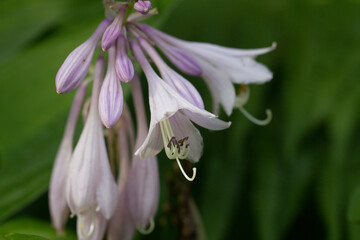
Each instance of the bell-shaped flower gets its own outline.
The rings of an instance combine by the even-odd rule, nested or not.
[[[107,71],[104,82],[101,88],[99,99],[99,111],[102,123],[108,128],[114,126],[118,121],[120,117],[123,110],[123,93],[119,78],[116,73],[115,66],[115,53],[116,55],[115,45],[109,49],[108,60],[108,66]]]
[[[134,9],[140,13],[144,15],[148,14],[149,10],[150,12],[151,6],[151,2],[149,1],[144,1],[141,0],[137,1],[134,5]]]
[[[106,219],[110,219],[114,212],[117,202],[117,195],[115,194],[117,187],[112,174],[110,167],[103,135],[103,130],[98,111],[98,101],[100,89],[103,79],[105,64],[104,59],[101,55],[97,61],[95,68],[95,73],[90,110],[85,125],[75,149],[70,162],[66,191],[67,202],[73,215],[83,216],[95,212],[99,212]]]
[[[150,158],[154,156],[164,148],[169,159],[176,159],[182,171],[179,159],[187,159],[193,162],[197,162],[201,156],[203,147],[202,138],[199,132],[192,123],[193,122],[205,128],[213,130],[221,130],[229,127],[230,123],[219,120],[216,116],[211,113],[192,104],[184,98],[175,90],[158,76],[152,68],[142,52],[140,47],[136,42],[132,41],[130,45],[135,56],[142,68],[147,78],[149,89],[149,99],[151,116],[149,132],[144,142],[135,154],[143,158]],[[193,178],[188,178],[188,180],[193,180]]]
[[[117,40],[116,59],[115,66],[116,72],[119,78],[122,82],[127,82],[131,81],[134,76],[134,67],[127,53],[127,42],[125,36],[121,33]]]
[[[51,178],[49,189],[49,205],[52,222],[52,224],[59,234],[62,232],[67,221],[69,211],[66,200],[66,192],[65,190],[68,168],[72,153],[73,147],[73,142],[74,132],[83,101],[86,93],[86,84],[82,84],[77,91],[73,102],[67,122],[66,127],[63,138],[56,156]]]
[[[96,30],[89,39],[82,44],[69,54],[57,73],[55,81],[56,90],[59,94],[68,92],[74,90],[81,82],[85,77],[88,72],[93,56],[96,46],[105,30],[110,23],[109,19],[104,19],[99,25]]]
[[[109,50],[108,49],[113,46],[117,38],[118,38],[122,31],[122,26],[123,22],[126,12],[126,6],[122,6],[124,7],[121,7],[118,13],[111,24],[107,27],[103,35],[102,42],[101,44],[103,51]]]
[[[198,107],[204,109],[204,104],[202,99],[199,93],[193,85],[187,80],[168,66],[148,41],[141,37],[139,37],[138,40],[140,44],[155,63],[160,72],[162,79],[174,89],[183,97],[189,101],[189,102]]]
[[[109,222],[107,237],[108,240],[131,240],[134,234],[135,227],[134,222],[130,214],[128,196],[129,189],[128,184],[128,178],[130,170],[130,159],[129,154],[130,150],[128,134],[127,133],[127,129],[125,129],[129,127],[129,122],[126,121],[125,116],[120,119],[121,123],[121,127],[118,131],[118,143],[120,155],[120,172],[118,176],[118,202],[117,207],[113,216]]]
[[[202,75],[208,86],[214,99],[214,103],[220,103],[224,108],[227,114],[230,115],[234,106],[235,100],[235,91],[231,83],[242,84],[263,83],[272,79],[272,74],[267,67],[260,63],[256,62],[255,58],[259,55],[272,51],[277,46],[274,44],[270,47],[266,48],[246,50],[222,47],[217,45],[206,43],[191,42],[178,39],[148,26],[144,24],[136,24],[137,27],[154,41],[164,52],[162,45],[165,43],[174,48],[180,49],[194,58],[198,63],[202,70]],[[214,110],[218,110],[218,106],[214,106]]]
[[[134,155],[129,177],[128,188],[129,209],[137,228],[141,233],[146,234],[151,233],[155,225],[154,219],[159,202],[159,187],[160,189],[158,166],[156,157],[146,158],[141,158],[138,156]],[[133,99],[136,113],[138,133],[135,148],[140,147],[147,135],[147,128],[146,117],[143,98],[139,78],[138,80],[137,75],[131,85]]]

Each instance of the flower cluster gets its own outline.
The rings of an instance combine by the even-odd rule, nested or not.
[[[273,50],[275,45],[267,48],[248,50],[231,49],[207,43],[189,42],[175,38],[140,22],[140,21],[157,13],[155,9],[151,10],[151,1],[132,0],[125,2],[116,2],[109,0],[103,0],[107,18],[100,23],[90,38],[70,53],[56,75],[56,91],[61,94],[77,90],[67,123],[63,139],[56,157],[49,190],[50,210],[54,227],[62,233],[70,211],[72,216],[77,216],[77,229],[79,239],[101,239],[107,234],[107,239],[131,239],[136,229],[145,234],[152,231],[159,198],[159,176],[156,156],[163,148],[167,157],[176,161],[185,178],[190,181],[194,180],[197,168],[193,168],[192,176],[188,175],[180,162],[185,159],[193,163],[199,161],[203,148],[203,139],[195,124],[209,130],[224,130],[231,124],[217,118],[220,105],[229,116],[234,108],[238,108],[251,120],[261,125],[270,122],[271,114],[268,110],[268,119],[261,121],[252,117],[243,107],[249,96],[248,83],[263,83],[272,79],[272,73],[263,65],[255,61],[255,57]],[[212,113],[206,110],[201,96],[194,86],[165,62],[159,54],[159,50],[164,54],[172,65],[185,74],[193,76],[201,76],[209,87],[213,100],[213,108]],[[134,69],[134,63],[139,65],[147,80],[151,123],[147,124],[144,102],[140,79]],[[130,84],[136,116],[136,132],[129,109],[125,102],[122,88],[122,84]],[[84,127],[75,148],[73,148],[74,130],[82,108]],[[90,99],[84,103],[87,86],[93,81],[92,93]],[[99,52],[93,73],[88,73],[96,50]],[[239,93],[236,97],[234,84],[240,84]]]

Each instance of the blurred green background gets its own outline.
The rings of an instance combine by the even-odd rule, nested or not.
[[[360,239],[360,107],[360,1],[331,0],[275,0],[271,1],[259,0],[153,0],[153,6],[159,8],[160,13],[152,23],[169,33],[188,40],[209,42],[239,48],[253,48],[269,46],[275,40],[278,44],[277,50],[257,59],[274,71],[274,80],[264,85],[251,87],[251,99],[245,107],[256,116],[264,118],[266,108],[272,109],[274,117],[270,125],[261,127],[252,124],[237,111],[228,119],[223,112],[220,117],[234,122],[229,130],[218,132],[201,131],[204,138],[204,155],[199,163],[197,180],[188,186],[180,175],[174,174],[171,164],[162,153],[159,158],[161,174],[161,199],[156,221],[157,227],[154,233],[140,239],[176,239],[181,233],[181,225],[173,217],[184,193],[178,185],[189,188],[201,216],[206,236],[208,240],[239,239],[276,240],[281,239]],[[85,40],[104,16],[101,0],[1,0],[0,5],[0,211],[0,233],[10,232],[37,235],[52,239],[56,238],[50,224],[47,202],[47,189],[54,157],[59,144],[73,94],[59,95],[55,93],[54,80],[57,71],[69,52]],[[208,109],[212,109],[210,95],[201,79],[191,79],[202,94]],[[66,237],[58,239],[75,239],[72,219]],[[9,239],[3,233],[0,239]],[[12,235],[12,239],[22,239]]]

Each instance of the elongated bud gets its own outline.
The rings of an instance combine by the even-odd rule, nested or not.
[[[107,128],[109,128],[115,125],[119,119],[121,115],[123,108],[123,94],[121,85],[116,73],[115,66],[115,45],[109,49],[109,53],[108,58],[109,58],[108,67],[104,82],[102,86],[99,98],[99,111],[102,122]]]
[[[117,75],[122,82],[128,82],[133,79],[134,75],[134,67],[130,59],[127,54],[126,37],[122,34],[121,33],[117,41],[116,59],[115,66],[116,71]]]
[[[112,45],[113,46],[116,40],[121,33],[122,29],[122,23],[125,16],[126,8],[127,7],[121,7],[117,15],[114,19],[112,23],[106,29],[103,35],[102,42],[102,48],[104,51],[109,49]]]
[[[53,169],[49,190],[49,204],[52,222],[54,227],[58,233],[62,232],[68,217],[69,210],[68,209],[66,199],[66,193],[65,189],[66,183],[66,179],[68,170],[69,162],[71,158],[73,146],[73,137],[76,124],[78,118],[82,103],[84,99],[86,92],[86,85],[82,85],[78,90],[75,96],[73,104],[68,118],[64,135],[60,147],[56,156],[55,163]]]
[[[149,1],[144,1],[140,0],[134,4],[134,9],[140,13],[144,15],[145,15],[150,11],[151,7],[151,2]]]
[[[74,90],[81,82],[85,77],[88,72],[95,49],[99,40],[104,32],[106,28],[110,23],[110,22],[107,18],[101,22],[96,30],[89,39],[82,44],[73,51],[68,56],[60,68],[56,76],[55,82],[56,90],[59,94],[68,92]]]

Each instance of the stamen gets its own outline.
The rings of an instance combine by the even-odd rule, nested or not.
[[[193,170],[193,174],[191,178],[186,174],[180,162],[179,158],[176,158],[178,165],[184,177],[189,181],[193,181],[195,179],[196,175],[196,169],[194,166],[192,170]]]
[[[91,223],[90,228],[87,234],[86,232],[85,234],[84,229],[84,224],[82,224],[80,225],[80,229],[82,237],[86,238],[90,236],[94,231],[95,227],[95,215],[93,210],[92,212],[91,219]]]
[[[239,109],[243,114],[246,118],[252,122],[257,125],[264,126],[270,123],[272,119],[272,113],[270,109],[267,109],[266,112],[267,117],[263,120],[260,120],[252,116],[245,108],[241,107],[239,107]]]
[[[142,227],[138,225],[137,226],[138,231],[142,234],[145,235],[149,234],[153,231],[155,227],[155,223],[153,217],[150,217],[149,220],[149,227],[147,229]]]

